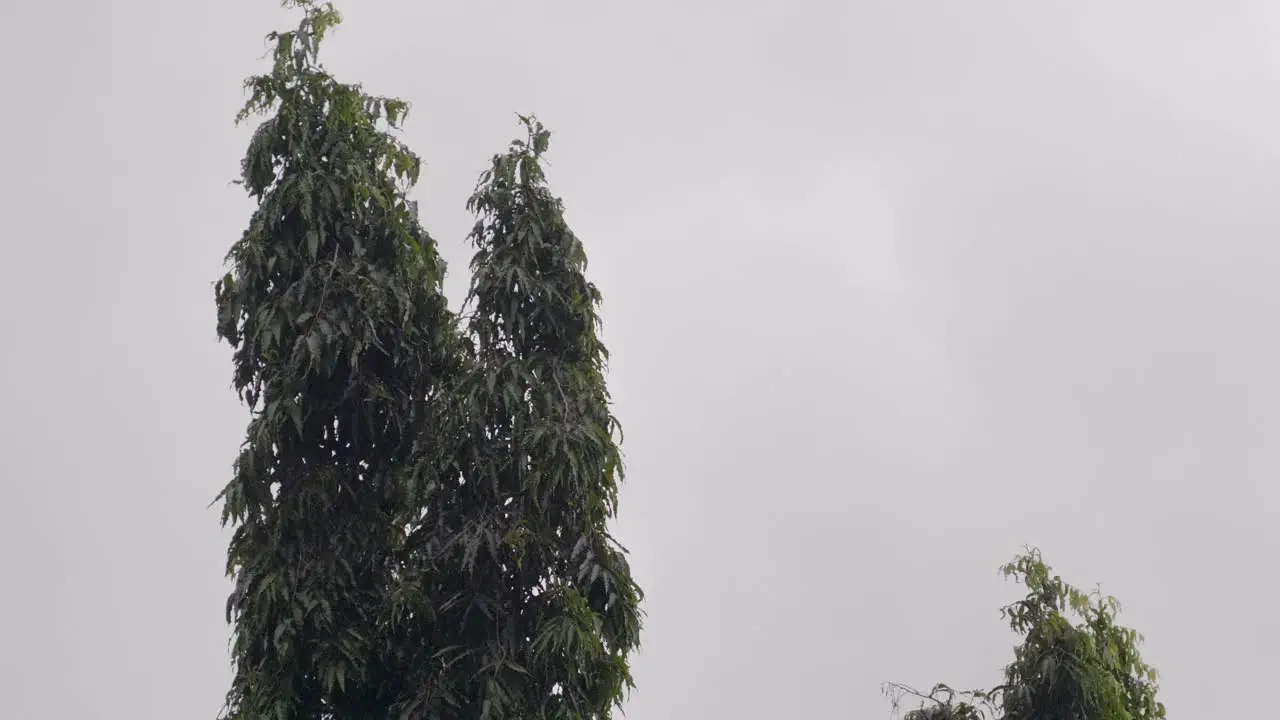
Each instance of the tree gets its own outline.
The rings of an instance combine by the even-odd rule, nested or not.
[[[226,568],[236,584],[227,604],[235,672],[223,716],[228,720],[516,720],[604,720],[631,686],[628,658],[639,642],[641,593],[607,525],[615,513],[622,465],[604,374],[606,351],[598,336],[598,289],[586,279],[584,248],[565,222],[562,203],[547,190],[540,163],[550,135],[534,118],[523,118],[529,136],[494,158],[468,205],[478,216],[467,326],[449,311],[440,286],[445,268],[407,195],[419,176],[421,161],[395,137],[408,105],[337,81],[317,60],[319,44],[341,20],[333,6],[308,0],[284,0],[304,13],[297,30],[270,34],[275,46],[271,71],[245,82],[252,95],[237,119],[263,114],[242,164],[242,183],[258,204],[247,229],[227,257],[232,269],[217,283],[218,333],[233,348],[234,386],[252,412],[246,441],[223,493],[223,522],[234,527]]]
[[[492,159],[468,205],[479,218],[470,237],[476,248],[469,299],[467,370],[450,389],[452,428],[449,454],[440,458],[429,506],[410,536],[404,595],[418,597],[416,632],[403,646],[428,648],[430,660],[406,664],[417,690],[401,708],[406,717],[570,720],[608,718],[631,684],[627,658],[638,643],[641,593],[629,572],[624,549],[611,538],[606,525],[615,512],[622,465],[603,375],[607,352],[598,335],[598,289],[586,279],[584,247],[565,222],[562,203],[547,189],[541,163],[550,135],[535,119],[521,117],[529,135]]]
[[[223,493],[223,523],[234,526],[227,568],[235,583],[226,610],[234,628],[232,651],[235,672],[223,715],[232,720],[383,717],[404,689],[387,670],[385,645],[390,634],[388,593],[414,501],[410,479],[423,445],[432,439],[438,382],[456,363],[456,326],[440,289],[444,267],[405,194],[418,178],[421,161],[393,136],[408,108],[402,100],[371,96],[330,76],[316,58],[321,41],[341,20],[335,8],[305,0],[285,0],[305,14],[297,30],[270,34],[274,49],[272,70],[245,81],[251,96],[237,119],[269,115],[255,131],[242,164],[242,184],[258,204],[248,228],[227,256],[232,269],[217,283],[218,333],[234,350],[234,386],[252,412],[247,438]]]
[[[1044,563],[1038,551],[1030,550],[1002,568],[1002,573],[1021,582],[1028,589],[1025,597],[1001,610],[1015,632],[1024,637],[1005,673],[1004,683],[990,691],[957,692],[945,685],[938,685],[926,694],[895,683],[887,687],[896,708],[903,697],[912,696],[923,701],[920,708],[906,714],[906,720],[982,720],[989,717],[1004,720],[1157,720],[1167,717],[1164,705],[1157,700],[1157,672],[1142,660],[1138,647],[1142,639],[1135,631],[1114,623],[1120,608],[1118,601],[1097,591],[1087,594],[1064,582]]]

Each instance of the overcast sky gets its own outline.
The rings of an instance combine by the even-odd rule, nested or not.
[[[630,470],[619,529],[650,599],[630,720],[887,718],[881,681],[994,685],[1014,641],[995,611],[1018,594],[995,570],[1025,544],[1036,544],[1071,581],[1117,594],[1164,677],[1163,697],[1175,718],[1237,717],[1271,705],[1277,671],[1280,507],[1280,9],[1272,2],[1149,0],[649,0],[645,2],[344,0],[346,22],[327,45],[327,64],[342,77],[413,102],[406,138],[428,163],[417,197],[451,267],[450,293],[459,300],[466,281],[465,198],[487,159],[519,131],[513,112],[536,112],[554,131],[550,175],[588,249],[603,308]],[[296,23],[271,0],[3,2],[0,6],[0,183],[0,303],[6,310],[1,375],[5,501],[0,502],[0,716],[36,720],[213,720],[229,681],[222,531],[210,502],[227,479],[247,418],[230,389],[230,352],[215,342],[212,284],[252,208],[232,181],[249,132],[232,126],[244,76],[263,68],[264,33]]]

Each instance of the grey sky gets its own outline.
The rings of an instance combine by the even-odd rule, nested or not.
[[[1276,580],[1280,335],[1280,9],[1263,1],[650,0],[646,3],[344,0],[346,23],[328,44],[328,65],[342,76],[414,102],[407,139],[429,162],[418,198],[451,266],[454,299],[466,281],[465,198],[479,169],[517,132],[513,111],[536,112],[554,130],[552,184],[566,200],[606,297],[606,331],[630,471],[620,527],[650,601],[631,720],[885,718],[879,682],[993,684],[1012,644],[995,611],[1016,593],[994,571],[1025,543],[1038,544],[1069,579],[1117,593],[1164,676],[1164,698],[1175,718],[1233,717],[1270,703],[1280,634]],[[7,501],[0,505],[0,566],[5,570],[0,671],[5,718],[160,720],[214,717],[228,680],[222,566],[225,538],[208,503],[225,481],[246,420],[229,389],[229,353],[214,343],[211,281],[251,210],[231,181],[248,133],[231,125],[244,76],[262,67],[263,34],[295,22],[271,0],[71,2],[0,6],[0,66],[7,100],[0,126],[5,327],[3,440]]]

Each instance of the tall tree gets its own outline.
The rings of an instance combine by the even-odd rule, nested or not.
[[[417,603],[398,646],[422,649],[403,663],[414,689],[400,708],[403,718],[593,720],[608,718],[631,684],[627,656],[638,644],[641,593],[631,576],[623,549],[609,534],[607,524],[615,512],[622,465],[603,374],[607,353],[598,335],[598,289],[586,279],[584,247],[565,222],[563,204],[547,189],[541,163],[550,135],[534,118],[522,118],[528,135],[492,159],[468,205],[479,218],[470,237],[476,247],[468,305],[470,346],[466,372],[450,388],[452,427],[449,451],[426,476],[437,479],[427,488],[428,506],[410,535],[401,596]]]
[[[1142,639],[1134,630],[1115,624],[1119,602],[1098,592],[1086,594],[1052,574],[1037,550],[1030,550],[1002,568],[1003,573],[1018,580],[1028,589],[1025,597],[1001,610],[1014,631],[1024,637],[1005,671],[1004,683],[990,691],[958,692],[939,684],[926,694],[895,683],[887,686],[896,707],[903,697],[913,696],[924,701],[921,707],[906,714],[905,720],[1101,720],[1159,720],[1166,717],[1165,707],[1158,699],[1157,672],[1144,662],[1138,649]]]
[[[236,720],[382,719],[405,690],[387,668],[391,587],[414,505],[414,464],[436,433],[431,429],[439,376],[453,363],[455,324],[440,289],[444,267],[405,194],[418,178],[420,160],[393,136],[407,109],[404,101],[365,94],[358,85],[339,83],[317,60],[319,45],[341,19],[332,5],[305,0],[284,1],[304,13],[297,30],[270,34],[275,48],[270,72],[246,80],[251,96],[237,120],[267,115],[254,133],[242,165],[242,183],[257,205],[248,228],[229,253],[230,272],[217,283],[218,333],[234,350],[234,386],[252,411],[247,438],[224,492],[223,522],[234,527],[227,565],[235,587],[226,607],[233,630],[234,677],[223,716]]]

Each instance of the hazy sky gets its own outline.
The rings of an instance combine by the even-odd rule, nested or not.
[[[1070,580],[1118,594],[1163,678],[1173,718],[1237,717],[1272,704],[1280,626],[1276,618],[1280,443],[1280,8],[1269,2],[1149,0],[649,0],[645,2],[344,0],[346,22],[327,45],[328,65],[342,77],[414,102],[406,139],[429,163],[417,196],[451,266],[454,299],[466,284],[465,198],[487,159],[519,131],[513,111],[535,112],[555,131],[550,168],[605,294],[605,331],[630,470],[619,529],[649,596],[647,629],[628,715],[632,720],[887,718],[881,681],[993,685],[1014,641],[995,611],[1018,592],[994,571],[1026,543],[1038,545]],[[271,0],[2,3],[0,7],[2,306],[4,502],[0,503],[0,690],[6,719],[213,720],[229,680],[223,561],[226,538],[209,503],[227,479],[247,418],[230,391],[230,352],[215,343],[212,283],[252,207],[232,184],[249,130],[232,127],[244,76],[263,67],[264,33],[296,23]]]

